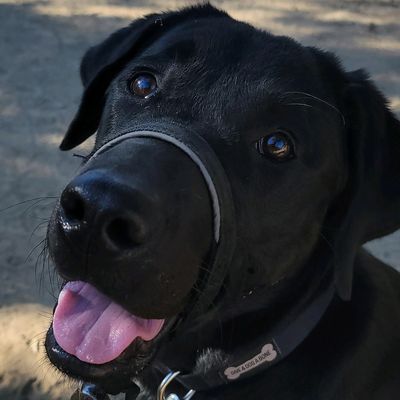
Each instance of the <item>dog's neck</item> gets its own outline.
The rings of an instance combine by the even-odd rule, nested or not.
[[[313,329],[325,312],[333,296],[333,279],[331,265],[320,265],[316,263],[303,269],[301,275],[287,281],[283,281],[274,288],[257,288],[246,298],[241,300],[241,308],[242,312],[247,306],[247,312],[243,312],[236,316],[228,306],[225,313],[218,315],[218,310],[212,315],[208,315],[208,322],[204,322],[200,326],[175,336],[168,345],[162,348],[155,363],[165,367],[160,369],[165,373],[170,369],[184,371],[188,374],[189,378],[186,382],[190,386],[191,381],[196,387],[196,379],[191,380],[190,376],[198,377],[211,387],[223,384],[223,380],[217,378],[227,370],[226,364],[233,361],[232,368],[241,365],[239,360],[250,361],[262,351],[263,345],[271,344],[272,355],[277,350],[277,362],[284,358],[294,350]],[[253,368],[252,374],[266,369],[268,363],[261,368]],[[245,374],[241,377],[237,369],[235,378],[246,378]],[[276,335],[276,341],[271,335]],[[233,310],[238,309],[236,304]],[[185,383],[184,378],[180,381]]]

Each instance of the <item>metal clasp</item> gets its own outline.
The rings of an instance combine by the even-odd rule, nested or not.
[[[189,400],[194,396],[196,392],[194,390],[190,390],[186,393],[182,399],[177,395],[174,393],[169,394],[166,398],[165,393],[168,386],[180,373],[180,371],[175,371],[177,372],[171,372],[167,374],[159,386],[157,392],[157,400]]]

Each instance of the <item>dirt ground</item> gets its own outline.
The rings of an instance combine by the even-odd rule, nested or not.
[[[77,168],[79,160],[68,153],[60,152],[57,147],[78,103],[81,91],[78,73],[79,60],[87,47],[99,41],[112,31],[147,13],[187,5],[189,1],[144,0],[140,1],[110,0],[93,1],[61,0],[0,0],[0,211],[0,345],[0,400],[66,399],[76,384],[68,382],[53,371],[45,360],[41,343],[45,329],[49,322],[53,297],[48,270],[40,257],[46,225],[55,198]],[[400,115],[400,0],[363,1],[359,0],[302,0],[296,1],[258,0],[211,1],[230,12],[233,17],[247,21],[274,33],[293,36],[301,42],[335,51],[348,69],[365,68],[390,100],[392,108]],[[367,245],[373,252],[390,264],[400,269],[400,234],[398,233]]]

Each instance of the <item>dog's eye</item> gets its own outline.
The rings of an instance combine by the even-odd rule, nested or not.
[[[277,131],[258,140],[255,144],[257,151],[263,155],[270,156],[276,160],[283,161],[290,159],[294,157],[294,145],[292,140],[288,134],[282,131]]]
[[[130,88],[133,94],[143,98],[146,98],[155,93],[157,87],[157,83],[156,79],[152,74],[148,73],[140,73],[133,78],[130,84]]]

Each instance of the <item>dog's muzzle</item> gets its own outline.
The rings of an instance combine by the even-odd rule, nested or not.
[[[197,285],[198,294],[194,302],[189,305],[185,313],[186,319],[191,319],[207,311],[214,302],[220,291],[227,274],[235,246],[236,235],[233,199],[229,182],[223,167],[214,151],[202,137],[193,131],[176,125],[176,124],[164,124],[141,125],[133,128],[104,143],[90,158],[91,161],[110,148],[126,140],[137,138],[149,138],[166,142],[176,147],[187,155],[199,169],[203,177],[209,192],[213,211],[213,234],[214,242],[210,254],[207,276],[202,275],[201,280]]]

